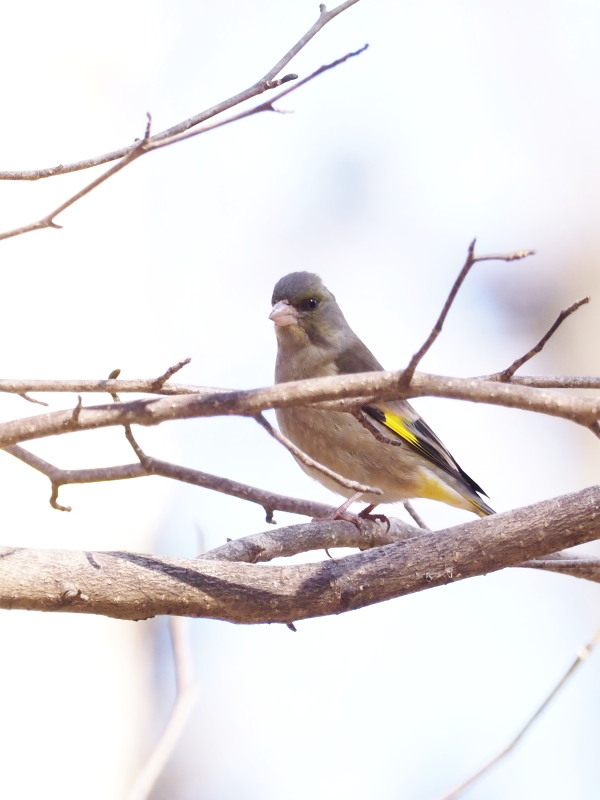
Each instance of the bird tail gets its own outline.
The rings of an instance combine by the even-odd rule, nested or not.
[[[473,512],[479,516],[484,517],[495,513],[493,509],[473,490],[463,481],[456,480],[456,486],[451,486],[427,468],[421,468],[421,484],[419,488],[419,496],[438,501]]]

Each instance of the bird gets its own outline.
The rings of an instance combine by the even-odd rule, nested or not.
[[[369,504],[358,516],[370,518],[383,516],[370,513],[378,503],[393,503],[416,498],[428,498],[470,511],[481,517],[495,513],[482,497],[488,495],[461,467],[416,410],[405,400],[371,402],[361,408],[364,424],[352,412],[296,406],[275,409],[280,432],[309,457],[345,478],[381,491],[361,494],[296,458],[303,470],[329,489],[347,499],[331,517],[345,519],[348,506],[359,498]],[[277,344],[275,383],[281,383],[323,376],[344,375],[382,370],[380,363],[348,324],[333,294],[316,274],[299,270],[284,276],[275,284],[269,319],[274,322]]]

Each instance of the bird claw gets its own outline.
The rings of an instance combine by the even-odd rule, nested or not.
[[[385,514],[373,514],[372,510],[376,507],[372,504],[366,507],[358,514],[354,514],[347,511],[348,505],[348,501],[341,506],[330,513],[323,517],[313,519],[313,521],[332,521],[341,520],[350,522],[356,526],[360,533],[365,535],[370,532],[367,526],[363,525],[363,521],[373,521],[385,523],[386,527],[386,534],[390,529],[390,520]],[[324,549],[329,558],[333,558],[327,548]]]
[[[358,514],[358,518],[372,521],[376,521],[381,522],[386,524],[386,534],[390,529],[390,520],[386,515],[378,513],[379,514],[373,514],[372,511],[375,506],[373,505],[369,505]]]

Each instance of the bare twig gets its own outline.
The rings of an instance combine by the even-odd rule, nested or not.
[[[257,504],[264,508],[268,521],[273,523],[273,512],[278,511],[303,515],[310,517],[325,517],[333,511],[334,507],[325,504],[270,492],[223,477],[163,461],[144,454],[145,466],[139,463],[97,468],[77,469],[64,469],[57,467],[18,445],[5,448],[5,452],[17,458],[48,477],[52,486],[51,505],[59,510],[71,510],[67,507],[61,506],[57,500],[59,488],[64,485],[92,483],[130,479],[157,475],[215,491]]]
[[[534,250],[524,250],[507,254],[476,256],[474,252],[476,241],[474,238],[469,246],[466,260],[453,285],[436,322],[428,337],[421,347],[412,357],[401,378],[401,385],[405,386],[409,385],[419,363],[431,347],[440,333],[450,308],[463,282],[474,264],[480,261],[496,260],[511,261],[521,259],[534,254]]]
[[[30,403],[44,406],[48,407],[48,403],[45,402],[35,398],[30,397],[26,392],[22,393],[19,393],[19,396],[23,399]]]
[[[147,139],[141,139],[129,152],[123,159],[73,195],[41,219],[8,231],[0,233],[0,240],[7,239],[33,231],[48,228],[62,228],[53,220],[62,212],[74,204],[111,177],[123,169],[143,154],[147,143]]]
[[[267,513],[267,521],[271,522],[273,511],[282,511],[317,518],[325,518],[334,510],[332,506],[273,493],[225,478],[160,460],[143,453],[136,441],[136,448],[142,456],[144,463],[74,470],[61,469],[18,445],[6,448],[7,452],[47,476],[52,484],[51,504],[60,510],[71,510],[57,502],[58,490],[62,485],[120,480],[157,475],[216,491],[261,505]],[[396,518],[389,518],[391,528],[364,520],[360,529],[351,523],[341,525],[334,521],[329,524],[309,524],[252,535],[235,540],[211,551],[203,557],[252,563],[314,550],[328,549],[334,547],[373,547],[419,535],[419,530]],[[546,570],[600,582],[600,559],[576,557],[571,553],[558,552],[540,559],[526,561],[515,566]],[[429,530],[409,502],[404,502],[405,508],[422,530]]]
[[[403,447],[403,442],[396,436],[388,435],[377,428],[373,421],[363,409],[357,409],[351,412],[355,419],[373,435],[375,439],[385,444],[389,444],[394,446]]]
[[[190,357],[183,359],[171,366],[153,382],[152,387],[153,391],[157,392],[161,390],[166,382],[175,374],[186,366],[192,361]]]
[[[520,567],[531,568],[563,574],[596,582],[600,582],[600,558],[577,556],[571,552],[565,553],[559,552],[545,557],[544,559],[538,559],[526,561],[519,565]]]
[[[261,413],[254,416],[257,421],[272,437],[286,448],[296,459],[309,468],[315,469],[334,480],[342,486],[350,489],[355,492],[375,494],[379,495],[382,494],[382,490],[378,488],[362,484],[346,478],[313,459],[305,453],[286,437],[274,428]]]
[[[430,529],[415,509],[410,501],[407,500],[403,502],[404,508],[414,521],[421,530],[430,530]]]
[[[151,137],[153,142],[180,134],[264,92],[273,89],[297,76],[286,75],[279,79],[275,78],[282,70],[308,43],[323,27],[338,15],[357,2],[359,0],[347,0],[328,11],[324,5],[320,7],[319,18],[303,36],[279,60],[266,74],[250,87],[210,108]],[[19,171],[0,171],[0,180],[34,180],[86,169],[120,159],[126,158],[137,145],[124,147],[103,155],[68,164],[39,169]]]
[[[180,617],[169,617],[169,628],[175,668],[176,688],[176,700],[165,728],[152,753],[138,774],[126,800],[146,800],[164,769],[180,738],[181,734],[194,706],[197,694],[197,689],[193,671],[193,660],[185,620]]]
[[[585,660],[590,656],[593,650],[600,642],[600,628],[586,646],[582,648],[574,661],[542,703],[514,738],[504,749],[473,775],[450,792],[444,795],[440,800],[454,800],[461,795],[509,754],[515,748],[551,702]]]
[[[600,389],[600,376],[521,376],[513,375],[510,381],[513,385],[527,386],[532,388],[555,389],[580,389],[591,390]],[[481,380],[491,381],[500,380],[497,374],[486,376],[481,376]]]
[[[590,297],[585,297],[562,311],[560,313],[556,320],[537,344],[521,357],[515,360],[509,367],[493,376],[502,381],[510,381],[517,370],[536,355],[540,353],[547,342],[562,323],[566,319],[583,305],[589,303]]]
[[[279,93],[265,102],[226,118],[193,130],[151,142],[148,147],[148,151],[162,148],[197,136],[263,112],[272,112],[276,111],[274,104],[279,100],[324,73],[344,63],[351,58],[358,56],[367,49],[369,45],[365,45],[355,51],[350,52],[330,63],[323,65],[298,82]]]
[[[165,147],[259,113],[273,110],[272,103],[278,98],[288,94],[324,72],[340,64],[364,51],[366,46],[359,50],[348,54],[327,65],[321,67],[301,81],[281,93],[269,103],[264,103],[228,118],[192,131],[178,133],[168,137],[150,137],[149,133],[150,125],[150,118],[148,114],[148,124],[146,128],[146,136],[132,148],[127,150],[123,158],[117,163],[40,220],[19,227],[0,234],[0,240],[9,238],[45,228],[61,228],[54,220],[60,213],[78,201],[102,183],[141,156],[152,151]],[[115,160],[112,157],[106,160]],[[55,170],[52,174],[58,174]]]

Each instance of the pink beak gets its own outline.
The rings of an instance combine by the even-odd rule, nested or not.
[[[269,317],[277,326],[283,327],[298,324],[298,313],[288,301],[283,300],[276,303],[273,307]]]

